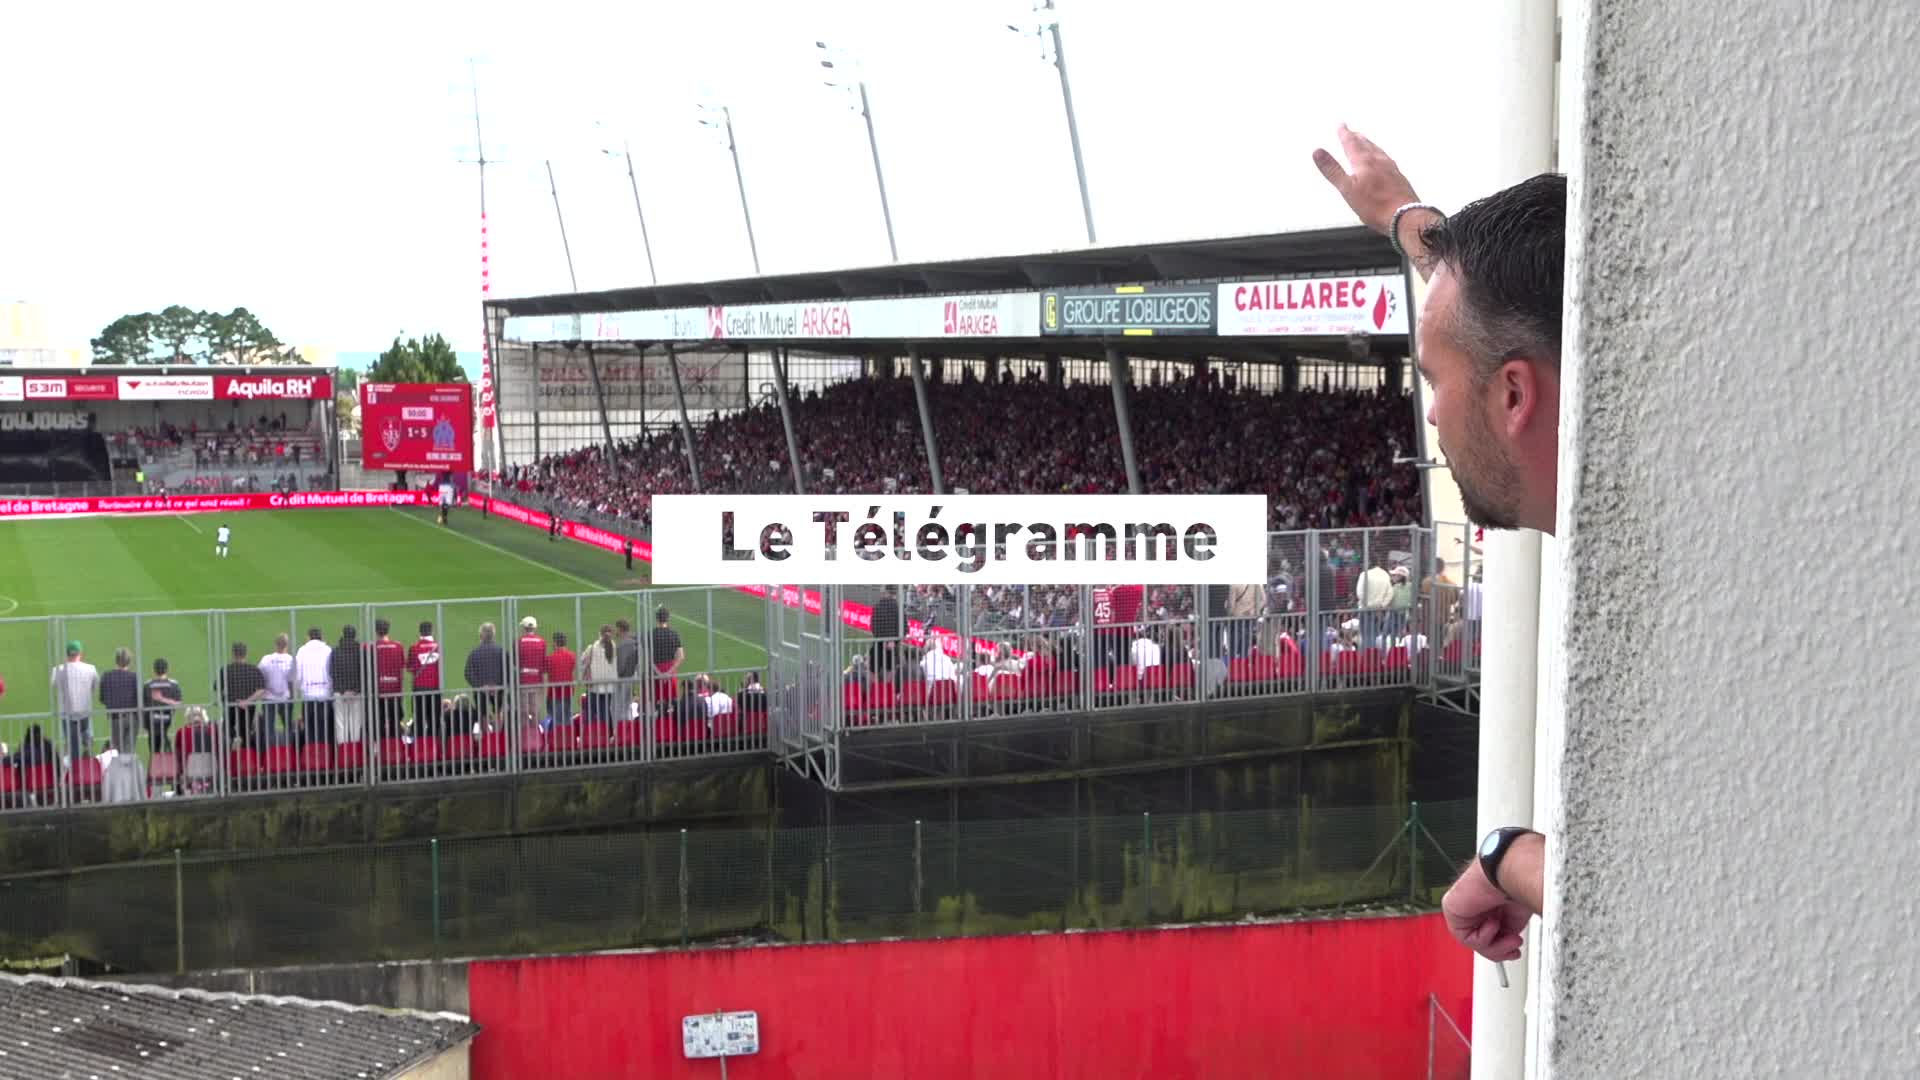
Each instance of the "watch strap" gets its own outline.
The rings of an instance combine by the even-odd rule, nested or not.
[[[1501,862],[1514,842],[1520,837],[1532,834],[1535,830],[1526,827],[1510,826],[1496,829],[1487,835],[1480,845],[1478,857],[1483,874],[1492,885],[1505,895],[1506,891],[1499,883],[1498,870]]]

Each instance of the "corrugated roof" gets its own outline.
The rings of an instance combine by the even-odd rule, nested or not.
[[[256,1080],[269,1077],[302,1080],[374,1080],[396,1076],[474,1037],[480,1028],[466,1017],[259,995],[233,994],[38,976],[0,975],[0,1078],[7,1080],[161,1080]]]

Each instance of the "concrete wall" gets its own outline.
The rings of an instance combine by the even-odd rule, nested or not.
[[[469,1004],[466,960],[374,963],[351,963],[245,970],[196,972],[183,975],[117,976],[125,981],[220,992],[275,995],[432,1012],[469,1013]]]
[[[1544,704],[1550,738],[1561,739],[1551,824],[1543,1070],[1559,1076],[1920,1075],[1920,909],[1911,865],[1920,816],[1913,766],[1920,753],[1920,663],[1914,659],[1920,406],[1915,380],[1920,218],[1910,204],[1920,172],[1920,25],[1911,5],[1595,0],[1568,9],[1571,207],[1569,352],[1564,373],[1558,573],[1565,575],[1559,673]]]

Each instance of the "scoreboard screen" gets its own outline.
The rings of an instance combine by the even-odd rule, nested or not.
[[[473,392],[469,384],[397,384],[365,383],[359,384],[363,469],[465,472],[473,469]]]

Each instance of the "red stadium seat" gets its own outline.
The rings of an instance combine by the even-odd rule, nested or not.
[[[356,777],[364,774],[366,763],[366,749],[364,743],[356,741],[338,744],[334,752],[336,768],[342,772],[351,774]]]
[[[324,742],[307,743],[301,750],[300,761],[301,768],[310,773],[325,773],[331,771],[334,765],[332,745]]]
[[[457,763],[469,761],[475,757],[479,749],[478,740],[465,733],[447,737],[442,749],[444,761]]]
[[[411,762],[418,766],[430,766],[440,761],[443,756],[443,744],[438,737],[423,737],[415,740],[411,749]]]
[[[74,762],[69,773],[69,784],[75,791],[77,797],[90,801],[99,799],[99,790],[104,780],[104,770],[97,758],[90,756],[83,756]]]
[[[53,790],[56,782],[55,766],[51,763],[27,767],[21,770],[22,787],[26,792],[37,795],[42,795]]]
[[[638,721],[630,720],[624,720],[616,723],[613,731],[613,745],[621,747],[637,747],[643,745],[644,739],[644,729]]]
[[[589,751],[605,750],[612,745],[613,737],[612,731],[602,722],[580,725],[578,745],[581,749]]]
[[[258,753],[248,747],[234,748],[228,755],[229,776],[237,780],[255,778],[263,772]]]
[[[503,759],[507,756],[508,746],[508,734],[504,731],[492,731],[484,734],[480,740],[479,750],[481,756],[490,759]]]
[[[379,740],[378,749],[379,761],[384,768],[395,768],[409,764],[412,759],[411,747],[402,739],[394,737],[384,737]]]
[[[261,756],[262,767],[265,772],[276,774],[288,774],[298,771],[299,765],[297,752],[292,746],[276,745],[268,748]]]

